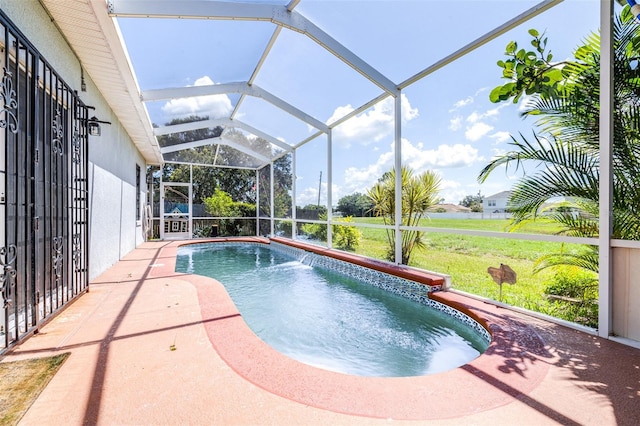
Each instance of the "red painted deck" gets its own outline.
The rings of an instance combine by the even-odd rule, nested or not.
[[[179,242],[145,242],[93,282],[89,291],[33,336],[1,361],[71,352],[70,357],[24,417],[22,425],[63,424],[371,424],[429,419],[439,424],[495,424],[633,425],[640,419],[640,350],[635,349],[451,293],[438,293],[440,300],[457,304],[486,323],[495,338],[486,353],[467,365],[448,372],[430,376],[403,378],[364,378],[329,372],[299,363],[271,349],[249,330],[221,285],[209,278],[174,273],[175,255]]]

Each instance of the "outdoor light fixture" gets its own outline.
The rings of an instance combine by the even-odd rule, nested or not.
[[[92,136],[100,136],[101,134],[101,129],[100,124],[107,124],[111,125],[111,122],[98,120],[95,116],[93,116],[87,120],[88,134]]]

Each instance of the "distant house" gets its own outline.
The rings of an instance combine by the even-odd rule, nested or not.
[[[511,195],[511,191],[503,191],[496,194],[489,196],[484,197],[483,202],[483,211],[486,213],[503,213],[507,212],[508,202]]]
[[[462,205],[448,204],[442,203],[444,204],[438,204],[430,208],[428,211],[434,213],[467,213],[471,212],[471,209]]]

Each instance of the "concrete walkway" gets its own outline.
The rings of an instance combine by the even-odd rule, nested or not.
[[[488,352],[473,362],[453,371],[423,378],[354,378],[308,367],[280,355],[251,334],[221,286],[209,279],[172,272],[178,243],[149,242],[135,250],[90,284],[91,289],[32,337],[3,358],[2,362],[69,352],[72,354],[23,418],[22,425],[175,425],[181,424],[266,425],[418,424],[473,425],[637,425],[640,421],[640,351],[599,338],[454,295],[446,295],[487,319],[496,338]],[[394,413],[409,420],[392,420],[384,413]],[[417,397],[406,397],[407,388]],[[318,395],[309,394],[317,385]],[[397,402],[394,395],[404,395]]]

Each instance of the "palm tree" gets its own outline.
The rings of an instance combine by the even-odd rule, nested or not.
[[[421,219],[427,216],[427,210],[438,203],[439,188],[441,179],[434,171],[426,171],[416,176],[409,167],[403,166],[401,170],[402,194],[402,213],[401,224],[407,226],[419,226]],[[382,217],[385,225],[392,225],[396,223],[395,210],[395,185],[396,173],[394,169],[384,174],[374,186],[369,190],[367,194],[374,204],[373,212],[377,217]],[[423,232],[415,230],[402,231],[402,264],[408,264],[412,253],[415,248],[424,248]],[[388,245],[387,260],[395,260],[395,230],[386,229]]]
[[[575,62],[551,63],[551,54],[545,52],[546,38],[534,30],[530,30],[539,57],[532,52],[521,53],[513,42],[507,47],[507,53],[512,59],[498,64],[506,70],[502,73],[512,81],[493,90],[491,97],[495,103],[512,97],[517,100],[523,92],[534,96],[527,103],[523,116],[536,116],[540,131],[530,139],[523,136],[512,137],[513,150],[492,160],[479,174],[479,181],[483,182],[499,166],[522,168],[524,175],[514,186],[510,200],[516,223],[535,218],[542,210],[543,205],[555,197],[567,197],[579,215],[564,211],[554,213],[553,218],[563,225],[563,235],[594,237],[598,235],[599,180],[600,176],[599,141],[599,64],[600,60],[599,35],[594,33],[587,37],[584,44],[575,51]],[[614,18],[614,110],[613,117],[614,135],[611,165],[613,180],[613,238],[635,240],[640,240],[640,78],[640,29],[626,6],[621,16]],[[590,247],[580,254],[561,253],[550,255],[540,260],[537,269],[562,264],[577,265],[593,271],[598,271],[597,248]],[[524,168],[530,164],[534,166],[532,171]]]

